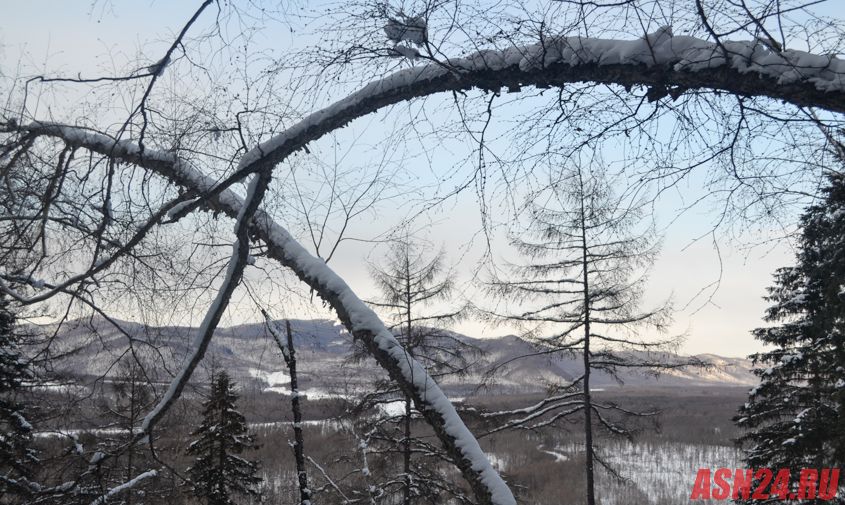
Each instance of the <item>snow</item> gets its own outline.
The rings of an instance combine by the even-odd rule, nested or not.
[[[330,399],[337,399],[348,400],[354,398],[354,395],[329,391],[325,389],[316,387],[312,388],[308,388],[297,390],[297,396],[312,401]],[[262,389],[262,392],[270,392],[290,396],[289,386],[270,386]]]
[[[283,370],[269,372],[253,368],[249,368],[248,372],[250,376],[264,382],[269,385],[261,390],[264,393],[270,392],[288,396],[291,395],[290,386],[290,377],[287,371]],[[301,388],[296,392],[297,396],[302,397],[308,400],[337,399],[349,399],[354,397],[353,393],[340,393],[317,387],[311,387],[307,388]]]
[[[379,96],[395,96],[391,102],[412,97],[410,92],[400,93],[410,86],[439,78],[450,73],[466,73],[475,71],[517,69],[524,72],[561,64],[573,67],[588,65],[624,65],[653,67],[658,66],[679,72],[692,73],[727,67],[744,74],[753,73],[776,80],[778,84],[787,85],[805,81],[825,92],[845,92],[845,61],[832,56],[822,56],[796,50],[776,52],[758,41],[726,41],[721,45],[729,51],[726,58],[720,47],[709,41],[687,36],[674,36],[669,25],[640,39],[622,40],[564,36],[547,38],[541,43],[498,50],[482,50],[463,58],[455,58],[432,64],[404,69],[370,83],[360,90],[308,116],[288,130],[260,144],[245,154],[240,161],[239,170],[250,166],[267,155],[283,148],[295,149],[303,147],[289,145],[293,139],[347,114],[358,117],[384,105],[383,101],[360,110],[361,103]],[[396,32],[395,39],[410,40],[411,35]],[[389,24],[390,30],[397,29],[397,23]]]
[[[427,38],[427,26],[425,18],[422,16],[410,17],[400,13],[401,19],[390,18],[383,29],[388,39],[396,43],[403,42],[409,42],[419,46],[423,45]]]
[[[490,452],[491,453],[487,453],[487,456],[493,466],[499,471],[505,471],[507,468],[507,459],[504,457],[494,453]]]
[[[17,421],[21,429],[28,431],[32,431],[33,427],[32,426],[21,413],[16,411],[11,414]]]
[[[141,474],[130,480],[111,489],[92,502],[91,505],[100,505],[107,502],[109,498],[124,491],[132,488],[142,481],[146,479],[154,477],[157,475],[157,471],[151,470]]]
[[[170,219],[174,219],[177,215],[188,207],[196,203],[198,199],[191,199],[186,201],[178,203],[167,212],[166,216]]]
[[[804,358],[802,352],[797,352],[794,354],[784,355],[781,359],[781,364],[789,364],[795,361],[799,361]],[[771,374],[771,371],[768,371],[767,374]]]
[[[796,424],[801,424],[803,420],[804,417],[811,412],[811,409],[807,408],[801,411],[795,418],[793,422]]]
[[[395,401],[384,403],[378,405],[379,410],[386,416],[390,417],[403,416],[405,413],[405,400],[399,400]]]
[[[170,58],[167,54],[163,58],[149,66],[145,68],[149,73],[160,77],[167,66],[170,62]]]
[[[268,372],[258,369],[251,368],[247,371],[251,377],[261,380],[272,386],[282,386],[290,383],[290,377],[287,371],[283,370]],[[287,387],[284,391],[288,391]]]
[[[71,428],[56,430],[35,432],[34,435],[37,438],[45,438],[68,437],[75,441],[78,441],[78,436],[83,434],[92,435],[99,437],[114,436],[124,435],[128,434],[128,430],[121,428]],[[83,453],[81,444],[77,449],[77,453]],[[136,427],[132,433],[139,433]]]
[[[536,448],[541,452],[552,456],[555,458],[554,463],[560,463],[568,461],[570,459],[568,455],[561,451],[565,450],[561,447],[557,447],[553,450],[549,450],[542,448],[545,447],[541,444]]]
[[[600,65],[619,65],[640,64],[648,66],[664,66],[680,72],[695,72],[727,66],[743,74],[753,73],[777,79],[778,84],[784,85],[806,80],[822,91],[845,91],[845,62],[833,56],[823,56],[795,50],[775,51],[759,41],[725,41],[722,45],[728,54],[723,54],[722,48],[711,42],[688,36],[674,36],[671,26],[663,26],[655,32],[637,40],[621,40],[574,37],[558,37],[544,44],[531,46],[519,63],[520,70],[527,70],[562,62],[574,66],[592,63]]]
[[[268,329],[282,352],[286,361],[288,360],[290,355],[290,351],[288,348],[287,340],[286,336],[283,336],[282,329],[280,324],[270,319],[269,313],[264,312],[265,321]]]
[[[420,55],[416,49],[402,45],[398,45],[392,48],[397,53],[397,55],[413,60],[417,59]]]
[[[306,400],[339,399],[349,399],[351,396],[344,394],[331,392],[320,388],[308,388],[299,391],[298,394],[301,398],[304,396]]]

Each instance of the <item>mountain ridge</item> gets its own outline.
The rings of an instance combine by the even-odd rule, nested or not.
[[[195,329],[188,326],[146,326],[135,322],[117,321],[126,334],[101,317],[66,322],[59,327],[54,323],[40,328],[57,333],[51,351],[58,354],[67,353],[57,364],[57,370],[67,375],[99,377],[114,375],[117,361],[124,354],[130,335],[135,353],[158,370],[158,380],[169,380],[190,349]],[[538,355],[516,359],[535,350],[531,343],[515,335],[487,338],[475,338],[450,331],[455,338],[480,349],[478,368],[459,378],[449,377],[439,382],[452,395],[468,395],[483,389],[507,393],[535,392],[570,382],[583,371],[579,355]],[[326,319],[291,319],[302,385],[306,391],[310,388],[313,396],[342,396],[352,390],[366,390],[374,381],[385,378],[383,371],[370,359],[351,360],[355,340],[338,322]],[[284,362],[264,323],[247,323],[217,329],[205,359],[206,366],[225,367],[234,377],[250,386],[272,392],[283,392]],[[669,386],[754,386],[758,380],[751,372],[751,361],[746,359],[726,357],[708,353],[695,356],[715,364],[707,369],[669,370],[658,377],[621,371],[619,381],[602,371],[593,372],[591,382],[596,388]],[[485,376],[484,369],[508,362],[491,381]],[[686,357],[671,353],[661,353],[662,357],[675,360]]]

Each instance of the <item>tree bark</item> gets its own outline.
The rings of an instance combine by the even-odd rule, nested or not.
[[[283,348],[282,350],[285,361],[288,368],[291,380],[291,404],[293,415],[294,447],[293,447],[300,494],[300,503],[304,505],[310,502],[311,498],[310,489],[308,488],[307,473],[305,465],[304,448],[304,440],[302,428],[302,419],[301,406],[298,387],[297,370],[294,345],[290,321],[286,320],[287,353]]]
[[[591,366],[590,353],[590,301],[588,249],[586,234],[586,224],[583,185],[583,181],[579,170],[580,196],[580,219],[582,250],[583,292],[584,314],[584,335],[583,358],[584,373],[583,380],[583,389],[585,429],[585,456],[587,505],[595,505],[593,443],[592,420],[592,405],[590,389],[590,371]]]
[[[410,397],[406,396],[405,404],[404,425],[403,458],[404,481],[403,484],[403,505],[410,505],[411,501],[411,422],[412,409]],[[413,356],[413,350],[414,344],[412,336],[412,323],[411,288],[410,284],[411,280],[409,251],[406,247],[405,252],[405,284],[406,318],[406,340],[405,347],[409,355]]]

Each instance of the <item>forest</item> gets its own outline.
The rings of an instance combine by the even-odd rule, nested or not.
[[[845,314],[845,22],[840,0],[555,0],[514,2],[430,0],[93,2],[7,4],[0,27],[0,464],[0,504],[266,503],[327,504],[610,504],[741,503],[845,504]]]

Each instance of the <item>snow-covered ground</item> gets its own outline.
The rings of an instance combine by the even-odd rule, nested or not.
[[[742,466],[738,453],[733,447],[714,445],[701,445],[673,442],[645,442],[609,441],[600,446],[600,456],[622,475],[627,480],[621,483],[597,465],[597,495],[602,505],[625,505],[690,504],[715,504],[717,501],[702,501],[690,502],[689,498],[697,471],[702,468],[737,468]],[[584,454],[583,443],[562,442],[555,445],[536,445],[537,456],[544,454],[553,457],[551,464],[563,464]],[[513,459],[509,453],[500,449],[486,453],[494,468],[506,474],[513,467]],[[320,428],[324,434],[345,429],[344,424],[337,421],[310,421],[302,424]],[[289,429],[290,423],[260,423],[252,426],[268,430]],[[396,402],[396,406],[404,408],[403,402]]]
[[[599,467],[596,486],[598,498],[603,505],[629,505],[633,497],[638,497],[638,502],[643,505],[669,503],[681,505],[691,503],[689,499],[697,471],[702,468],[714,469],[722,467],[737,468],[742,466],[737,450],[730,446],[705,445],[671,442],[662,443],[617,441],[606,443],[599,448],[599,455],[625,478],[627,482],[620,482]],[[570,443],[557,446],[553,451],[542,447],[541,452],[554,455],[557,462],[584,451],[583,444]],[[696,500],[697,504],[718,503],[710,500]],[[639,501],[645,498],[646,502]]]

